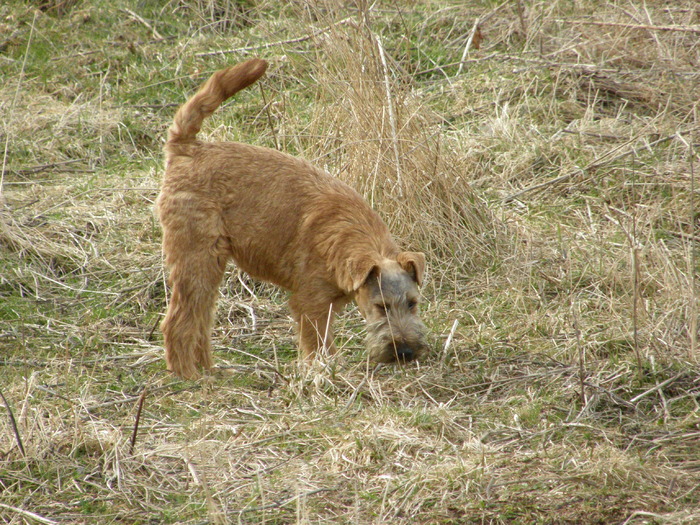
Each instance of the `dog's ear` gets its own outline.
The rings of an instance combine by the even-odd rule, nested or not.
[[[361,256],[361,257],[347,260],[347,270],[345,278],[342,280],[341,284],[347,293],[354,292],[358,290],[367,280],[373,271],[377,270],[379,266],[375,258],[367,256]]]
[[[402,252],[398,254],[396,259],[400,266],[411,276],[418,286],[422,285],[423,278],[426,262],[424,254],[419,252]]]

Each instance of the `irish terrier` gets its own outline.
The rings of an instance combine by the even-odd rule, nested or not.
[[[289,302],[296,323],[301,355],[311,359],[321,348],[334,352],[333,317],[348,301],[355,300],[367,324],[366,345],[371,359],[377,362],[410,361],[419,357],[426,349],[424,326],[418,315],[419,290],[426,262],[423,253],[400,252],[384,223],[355,190],[334,177],[304,161],[275,150],[238,143],[223,142],[207,143],[195,139],[203,121],[231,96],[254,83],[267,70],[267,63],[258,58],[216,72],[176,113],[165,147],[166,169],[156,207],[163,230],[163,250],[172,292],[168,311],[162,323],[168,370],[188,379],[213,366],[210,337],[218,291],[229,258],[252,277],[278,285],[292,292]]]

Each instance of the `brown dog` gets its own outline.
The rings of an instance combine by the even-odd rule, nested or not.
[[[215,73],[176,114],[165,146],[166,171],[156,206],[163,229],[163,252],[170,271],[171,301],[162,325],[168,369],[182,377],[198,377],[198,368],[211,369],[210,335],[218,290],[229,258],[252,277],[276,284],[291,291],[290,307],[297,326],[301,353],[310,359],[321,347],[334,352],[332,322],[335,313],[353,299],[368,323],[366,343],[371,359],[378,362],[411,361],[425,352],[424,326],[418,315],[418,290],[426,263],[423,253],[400,252],[383,221],[353,189],[337,179],[302,160],[271,149],[230,142],[204,143],[195,139],[204,119],[213,113],[221,103],[260,78],[268,67],[265,61],[256,58]]]

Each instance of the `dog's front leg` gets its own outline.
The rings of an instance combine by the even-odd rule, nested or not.
[[[297,326],[300,355],[307,360],[312,360],[319,351],[331,354],[335,353],[336,349],[334,342],[333,322],[337,311],[348,301],[344,298],[333,297],[328,293],[307,293],[297,292],[292,295],[289,302],[292,313]]]

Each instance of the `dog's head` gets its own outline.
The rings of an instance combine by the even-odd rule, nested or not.
[[[425,329],[419,315],[419,292],[418,288],[421,284],[425,267],[425,255],[417,252],[401,252],[393,259],[378,260],[368,257],[348,262],[355,300],[361,313],[367,322],[366,346],[371,360],[384,363],[393,362],[407,362],[421,357],[427,349],[424,335]]]

